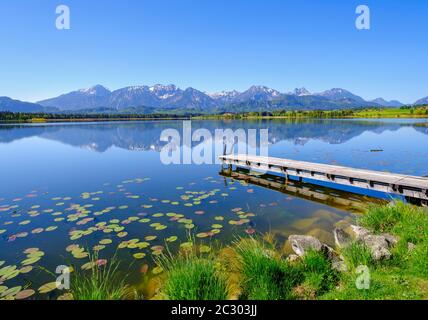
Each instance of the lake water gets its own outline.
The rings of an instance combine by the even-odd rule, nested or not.
[[[291,187],[280,192],[274,188],[266,188],[243,172],[233,178],[221,171],[221,165],[165,165],[160,160],[160,151],[165,143],[160,141],[161,132],[169,127],[182,131],[182,121],[150,121],[144,122],[43,124],[35,125],[0,125],[0,294],[8,288],[19,286],[36,290],[42,285],[56,279],[45,270],[54,272],[58,265],[72,265],[78,268],[88,261],[85,252],[97,250],[100,258],[110,259],[116,253],[132,284],[141,287],[142,278],[141,267],[147,264],[152,271],[154,266],[154,258],[166,245],[173,252],[192,235],[197,243],[226,245],[241,235],[270,233],[281,246],[290,234],[311,234],[332,245],[333,240],[331,233],[335,225],[344,220],[351,221],[363,210],[366,204],[375,201],[370,194],[356,194],[347,189],[340,191],[304,183],[292,182]],[[417,175],[428,175],[428,128],[423,120],[374,120],[234,121],[192,121],[192,129],[205,128],[211,132],[221,128],[269,129],[269,155],[292,159]],[[56,298],[59,293],[54,291],[47,294],[39,294],[38,298]],[[284,184],[274,177],[264,176],[256,179]]]

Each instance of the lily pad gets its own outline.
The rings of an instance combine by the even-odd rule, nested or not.
[[[159,266],[158,266],[156,267],[152,270],[152,273],[155,275],[157,275],[163,272],[163,268]]]
[[[199,233],[195,236],[198,238],[204,238],[209,237],[209,234],[204,232],[205,233]]]
[[[17,300],[21,300],[26,299],[34,295],[35,293],[35,291],[31,289],[29,289],[21,291],[15,295],[15,299]]]
[[[166,241],[171,243],[177,241],[178,239],[178,237],[176,236],[172,236],[168,238],[167,237]]]
[[[209,253],[211,251],[211,247],[210,247],[206,245],[201,245],[199,249],[200,253]]]
[[[144,253],[137,253],[132,256],[136,259],[141,259],[145,258],[146,254]]]
[[[18,294],[22,289],[22,287],[20,286],[15,286],[17,287],[10,288],[5,291],[4,292],[0,294],[0,297],[14,296]]]
[[[110,239],[104,239],[100,241],[99,240],[99,244],[103,245],[107,245],[112,243],[112,240]]]
[[[43,285],[38,289],[39,293],[44,294],[49,293],[57,289],[57,282],[51,282]]]
[[[22,261],[21,263],[23,266],[27,266],[35,263],[41,260],[41,257],[36,256],[36,257],[29,258]]]
[[[21,274],[26,274],[32,271],[33,269],[33,267],[29,265],[29,266],[22,267],[19,271]]]

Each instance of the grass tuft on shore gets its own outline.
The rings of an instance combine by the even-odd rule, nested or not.
[[[98,259],[98,255],[96,254],[90,256],[89,264],[93,267],[87,271],[78,271],[71,277],[71,293],[74,300],[123,300],[127,299],[129,292],[129,288],[125,283],[125,277],[120,277],[119,272],[120,263],[115,257],[109,262],[103,263]]]
[[[168,255],[161,256],[158,260],[158,264],[166,271],[166,278],[162,287],[162,291],[166,298],[172,300],[226,300],[228,297],[228,288],[226,280],[224,276],[218,272],[215,262],[211,257],[201,257],[195,252],[189,251],[184,254],[175,257]]]
[[[329,291],[333,289],[337,283],[339,279],[339,275],[336,271],[332,269],[332,263],[326,257],[323,252],[318,252],[311,250],[309,250],[302,259],[305,280],[303,286],[305,288],[305,292],[312,292],[312,296],[309,298],[314,298],[317,296]]]
[[[356,269],[359,265],[372,266],[374,263],[371,253],[370,249],[364,244],[359,242],[355,242],[350,244],[346,247],[342,249],[341,253],[344,258],[346,263],[348,267],[352,270]]]
[[[235,243],[235,249],[239,256],[240,264],[240,270],[243,279],[241,284],[242,288],[242,294],[241,298],[245,300],[285,300],[294,298],[293,288],[303,281],[303,274],[301,269],[295,266],[290,265],[283,259],[275,254],[272,248],[268,248],[266,244],[251,238],[249,239],[242,239]]]

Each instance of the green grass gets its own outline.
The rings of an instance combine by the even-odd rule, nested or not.
[[[359,289],[356,285],[357,277],[361,275],[353,273],[348,273],[342,274],[341,283],[337,289],[332,290],[320,297],[323,300],[397,300],[420,299],[424,297],[422,292],[418,287],[419,283],[419,279],[405,274],[406,273],[399,270],[392,270],[389,268],[382,268],[370,270],[370,287],[367,289]]]
[[[286,261],[272,253],[265,244],[254,239],[241,240],[235,243],[235,248],[240,260],[240,272],[243,279],[241,284],[242,288],[242,294],[241,298],[245,300],[282,300],[293,299],[294,295],[292,289],[297,285],[303,281],[303,274],[299,267],[289,265]]]
[[[305,255],[302,260],[305,281],[304,282],[304,287],[305,287],[312,291],[317,295],[320,295],[334,288],[338,281],[339,280],[338,273],[332,269],[332,263],[327,259],[323,253],[314,251],[308,251]]]
[[[427,241],[428,237],[428,210],[403,203],[404,202],[394,202],[389,205],[383,206],[373,206],[369,208],[368,212],[359,219],[359,223],[363,226],[377,233],[384,233],[389,232],[398,236],[405,241],[412,242],[416,244],[422,242]]]
[[[428,210],[399,202],[394,202],[385,206],[373,206],[368,209],[367,213],[359,219],[359,224],[378,234],[389,233],[398,237],[400,241],[391,249],[392,259],[374,264],[369,251],[364,245],[357,242],[350,245],[342,250],[342,254],[351,270],[343,274],[338,290],[332,290],[321,297],[325,299],[367,299],[371,300],[382,299],[427,299],[428,288]],[[370,275],[370,288],[366,290],[359,290],[355,284],[358,274],[352,271],[359,265],[365,265],[369,267]],[[413,250],[409,250],[408,241],[416,245]]]
[[[166,271],[166,278],[162,287],[162,291],[166,298],[172,300],[226,300],[228,296],[228,289],[226,279],[217,270],[214,260],[209,257],[201,257],[193,252],[187,252],[187,254],[174,257],[170,255],[163,256],[158,260],[158,264]]]
[[[425,242],[418,245],[416,247],[410,254],[409,265],[409,269],[415,274],[419,276],[424,277],[428,280],[428,241],[425,241]]]
[[[87,271],[76,271],[71,277],[71,292],[74,300],[122,300],[126,299],[129,293],[129,289],[125,282],[126,277],[122,277],[119,273],[119,268],[120,264],[115,257],[105,266],[99,266],[96,262],[98,258],[97,254],[90,256],[90,263],[94,265],[93,268]]]
[[[356,269],[360,265],[370,266],[374,264],[371,253],[370,249],[362,243],[354,242],[342,249],[341,253],[344,258],[346,263],[348,267],[352,270]]]

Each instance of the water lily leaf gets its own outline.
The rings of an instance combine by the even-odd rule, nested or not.
[[[150,246],[150,243],[146,242],[141,242],[137,244],[137,247],[140,249],[144,249]]]
[[[66,293],[62,295],[61,295],[56,299],[59,300],[63,300],[67,301],[69,300],[73,300],[73,295],[70,293]]]
[[[99,240],[99,244],[103,245],[107,245],[112,243],[112,240],[110,239],[104,239],[100,241]]]
[[[195,236],[198,238],[205,238],[209,236],[209,234],[204,232],[205,233],[199,233]]]
[[[153,241],[157,239],[157,236],[146,236],[145,239],[147,241]]]
[[[30,254],[40,251],[40,249],[38,248],[29,248],[25,250],[22,252],[25,254]]]
[[[16,300],[21,300],[26,299],[34,295],[35,293],[35,291],[31,289],[26,289],[28,290],[24,290],[16,294],[15,297]]]
[[[129,243],[127,247],[127,248],[131,249],[135,249],[138,248],[138,244],[136,243]]]
[[[49,226],[51,227],[47,227],[45,230],[45,231],[50,232],[55,230],[59,227],[55,226]]]
[[[165,215],[162,213],[155,213],[157,214],[153,214],[153,217],[157,218],[162,217]]]
[[[49,293],[57,289],[57,282],[52,282],[43,285],[38,289],[39,293],[44,294]]]
[[[93,247],[93,251],[100,251],[106,248],[105,247],[104,245],[96,245]]]
[[[36,256],[36,257],[29,258],[22,261],[21,264],[24,266],[30,265],[35,263],[39,261],[40,261],[41,257]]]
[[[150,227],[154,227],[153,228],[157,227],[161,225],[160,223],[154,223],[150,224]]]
[[[220,229],[224,227],[220,224],[213,224],[212,227],[214,229]]]
[[[187,229],[192,229],[196,226],[193,224],[186,224],[183,226]]]
[[[125,237],[129,234],[126,232],[121,232],[116,235],[120,238],[121,238]]]
[[[132,256],[136,259],[141,259],[145,258],[146,254],[144,253],[137,253]]]
[[[73,252],[71,251],[75,250],[79,249],[79,245],[75,244],[72,244],[66,247],[66,249],[67,252]]]
[[[9,280],[16,277],[19,273],[19,271],[15,265],[11,266],[8,266],[1,269],[0,270],[0,278],[4,279],[2,280],[4,281]]]
[[[158,266],[156,267],[152,270],[152,273],[155,275],[157,275],[163,272],[163,268],[159,266]]]
[[[130,244],[129,243],[128,241],[124,241],[120,243],[119,242],[118,248],[121,249],[128,248],[126,247]]]
[[[37,252],[32,252],[27,255],[28,258],[38,257],[42,257],[46,254],[42,251],[35,251]]]
[[[15,286],[17,287],[10,288],[5,291],[4,292],[0,294],[0,297],[13,296],[17,295],[22,289],[22,286]]]
[[[29,266],[22,267],[19,271],[21,274],[26,274],[32,271],[33,269],[33,267],[29,265]]]
[[[90,262],[83,264],[81,267],[82,270],[89,270],[95,267],[96,263],[95,265],[95,262]]]
[[[79,259],[87,258],[89,255],[89,254],[85,252],[81,252],[79,253],[73,254],[74,258]]]
[[[166,241],[171,243],[177,241],[178,239],[178,237],[176,236],[172,236],[168,238],[167,237]]]
[[[200,253],[209,253],[211,251],[211,247],[210,247],[206,245],[201,245],[199,249]]]
[[[188,249],[192,247],[193,247],[193,243],[191,242],[187,242],[183,243],[179,246],[184,249]]]
[[[216,216],[214,219],[217,221],[223,221],[224,219],[224,217],[222,216]]]

